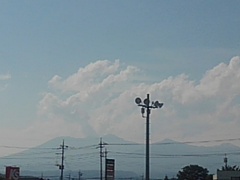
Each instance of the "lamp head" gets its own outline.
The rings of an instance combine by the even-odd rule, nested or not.
[[[150,99],[144,99],[144,104],[147,106],[149,106],[150,101],[148,100]]]
[[[135,100],[135,102],[137,105],[141,104],[142,101],[141,98],[137,97]]]
[[[159,103],[158,106],[160,108],[162,108],[163,104],[164,103]]]
[[[156,101],[153,103],[156,108],[161,108],[163,105],[163,103],[158,103],[160,102]]]

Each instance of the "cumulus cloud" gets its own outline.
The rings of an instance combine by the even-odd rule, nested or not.
[[[79,136],[86,136],[95,134],[100,136],[104,134],[115,134],[126,139],[141,142],[144,140],[144,136],[145,120],[141,118],[140,110],[134,103],[134,99],[138,96],[144,98],[148,92],[152,99],[164,102],[164,107],[159,110],[153,110],[151,114],[151,137],[152,141],[158,141],[165,138],[181,139],[202,138],[208,139],[223,138],[227,136],[234,137],[239,136],[238,129],[240,129],[239,116],[240,118],[240,83],[240,57],[234,57],[226,64],[222,63],[207,71],[199,81],[191,80],[189,76],[182,74],[155,83],[145,82],[139,83],[135,80],[140,78],[139,68],[132,66],[126,66],[118,60],[113,62],[106,60],[98,61],[81,68],[75,73],[65,79],[58,75],[54,76],[49,82],[50,89],[39,103],[39,116],[47,122],[55,122],[58,118],[65,126],[70,128],[74,126]],[[73,134],[73,131],[69,130],[64,133]],[[223,127],[227,128],[225,132],[222,131]]]

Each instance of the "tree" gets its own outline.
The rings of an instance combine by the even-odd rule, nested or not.
[[[209,172],[207,169],[197,165],[190,165],[188,166],[184,166],[186,167],[182,168],[182,171],[179,171],[177,175],[178,179],[181,180],[203,180],[207,179],[208,175],[208,171]]]

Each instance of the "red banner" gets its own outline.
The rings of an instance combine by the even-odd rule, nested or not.
[[[20,172],[20,168],[18,167],[7,166],[6,169],[6,180],[18,180],[19,178]]]

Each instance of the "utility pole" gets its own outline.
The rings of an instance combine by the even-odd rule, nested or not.
[[[102,138],[100,138],[99,149],[100,147],[100,180],[103,180],[103,176],[102,171],[103,167],[102,169],[102,159],[104,156],[103,151],[104,145],[107,145],[107,143],[103,143]]]
[[[150,112],[150,108],[148,104],[146,108],[147,109],[146,124],[146,180],[149,180],[150,178],[150,160],[149,155],[150,157],[149,151],[150,153],[149,148],[150,150],[149,145],[149,126],[150,128],[149,122]],[[150,102],[149,95],[150,94],[147,94],[147,98],[148,102]]]
[[[64,150],[69,146],[65,146],[64,143],[64,139],[61,146],[60,144],[61,154],[61,165],[60,163],[59,168],[61,171],[60,180],[63,180],[63,176],[64,164]]]
[[[100,150],[100,180],[102,180],[102,165],[103,151],[102,150],[104,146],[103,147],[102,138],[100,138],[100,142],[99,146]]]
[[[163,106],[163,103],[160,103],[157,101],[154,102],[154,101],[150,103],[150,96],[151,95],[147,94],[147,98],[145,100],[144,98],[143,104],[141,98],[137,97],[135,100],[135,103],[139,106],[141,107],[141,111],[143,119],[144,118],[146,118],[146,161],[145,176],[145,180],[150,180],[150,153],[149,136],[150,132],[149,130],[150,124],[149,126],[150,121],[150,117],[151,109],[160,108]],[[146,117],[144,116],[145,112],[145,110],[147,111],[146,116]]]

